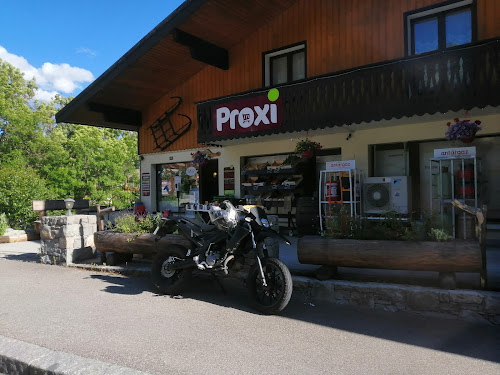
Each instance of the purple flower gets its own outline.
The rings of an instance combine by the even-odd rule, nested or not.
[[[481,130],[480,121],[470,122],[470,120],[464,120],[460,121],[457,117],[454,122],[456,123],[448,125],[448,128],[445,134],[446,140],[461,140],[459,139],[474,137],[477,131]]]

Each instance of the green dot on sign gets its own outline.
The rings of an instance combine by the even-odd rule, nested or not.
[[[273,102],[277,100],[279,96],[279,92],[278,89],[274,88],[275,89],[271,89],[268,93],[268,99]]]

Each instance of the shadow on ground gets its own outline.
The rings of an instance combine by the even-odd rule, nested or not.
[[[287,319],[292,319],[332,328],[403,343],[480,359],[500,363],[500,327],[481,323],[476,324],[455,319],[420,315],[416,313],[375,311],[349,306],[337,305],[326,303],[312,303],[307,291],[295,290],[290,303],[280,316]],[[149,291],[159,298],[182,299],[192,299],[224,307],[260,315],[247,304],[247,291],[243,280],[225,278],[221,280],[223,287],[214,279],[205,275],[192,278],[183,295],[175,296],[165,296],[157,294],[148,277],[129,277],[106,275],[92,275],[91,277],[113,285],[105,287],[104,292],[124,294],[138,294]]]

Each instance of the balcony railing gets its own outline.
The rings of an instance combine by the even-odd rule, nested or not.
[[[213,112],[216,107],[232,101],[263,95],[268,89],[230,96],[209,101],[198,103],[198,141],[203,144],[220,140],[316,129],[405,117],[451,111],[466,110],[476,107],[500,106],[500,40],[499,38],[435,53],[385,62],[324,76],[312,78],[302,82],[278,87],[283,107],[283,120],[280,126],[276,128],[248,133],[220,136],[215,135],[213,131]]]

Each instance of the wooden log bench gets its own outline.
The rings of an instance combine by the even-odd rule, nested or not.
[[[317,273],[318,278],[327,279],[335,275],[337,267],[369,268],[380,269],[422,271],[434,271],[439,272],[440,283],[443,288],[450,289],[456,289],[456,272],[462,272],[479,273],[482,288],[486,287],[487,279],[486,269],[485,228],[484,216],[486,212],[486,207],[475,210],[454,200],[453,205],[476,217],[476,230],[478,241],[471,241],[455,240],[443,242],[425,241],[396,241],[335,239],[318,236],[305,236],[298,239],[298,259],[300,263],[324,266]]]

